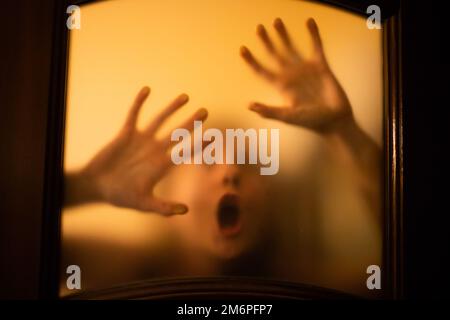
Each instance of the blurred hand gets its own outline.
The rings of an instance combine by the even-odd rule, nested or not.
[[[75,193],[81,194],[86,193],[93,201],[104,201],[117,206],[158,213],[165,215],[180,214],[186,213],[188,209],[186,205],[163,200],[154,196],[153,189],[172,164],[168,150],[175,143],[170,141],[170,134],[161,140],[155,139],[155,134],[166,119],[188,102],[188,96],[184,94],[180,95],[163,110],[143,131],[137,130],[136,125],[139,112],[150,91],[149,87],[144,87],[137,95],[126,120],[118,135],[99,152],[93,158],[82,171],[78,173],[78,178],[74,181],[84,181],[74,186],[69,186],[67,198],[76,197],[70,194],[71,189]],[[204,109],[200,109],[178,127],[193,130],[193,121],[206,119],[208,112]],[[79,190],[83,188],[90,188],[90,190]],[[77,199],[82,201],[86,199]]]
[[[280,120],[284,122],[308,128],[323,133],[332,131],[354,121],[350,104],[346,95],[327,63],[317,25],[313,19],[307,20],[307,26],[313,42],[313,57],[307,60],[297,49],[291,40],[281,19],[277,18],[274,22],[274,27],[283,45],[283,50],[276,48],[263,25],[257,26],[257,34],[269,53],[278,63],[278,71],[269,70],[258,61],[246,47],[241,47],[241,56],[255,72],[279,88],[286,99],[287,105],[279,107],[270,106],[260,103],[252,103],[249,108],[264,117]]]

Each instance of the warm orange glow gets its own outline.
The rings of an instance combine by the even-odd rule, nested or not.
[[[280,174],[295,174],[303,178],[311,167],[311,157],[323,148],[321,139],[311,132],[262,118],[246,110],[250,101],[262,101],[276,106],[283,103],[277,92],[254,74],[243,62],[239,54],[239,47],[244,44],[270,65],[270,59],[255,35],[255,26],[260,23],[270,26],[275,17],[282,17],[300,50],[308,55],[311,50],[310,37],[305,26],[308,17],[314,17],[320,28],[327,56],[332,68],[349,96],[356,117],[362,128],[381,145],[382,139],[382,69],[381,30],[368,30],[363,18],[326,6],[302,1],[280,0],[189,0],[116,0],[81,6],[81,29],[71,31],[70,40],[65,154],[64,166],[67,171],[81,167],[118,131],[138,90],[145,84],[153,90],[139,118],[139,126],[143,128],[149,119],[179,93],[188,93],[191,99],[188,106],[167,123],[166,130],[179,123],[180,119],[203,107],[209,109],[210,117],[206,124],[230,122],[242,127],[269,128],[280,128]],[[319,264],[307,267],[317,270],[316,276],[304,279],[315,284],[357,292],[361,289],[349,283],[348,279],[365,277],[363,266],[381,262],[381,240],[377,235],[370,219],[362,213],[366,211],[365,204],[346,191],[347,176],[325,181],[330,192],[325,196],[320,210],[321,232],[315,235],[329,246]],[[157,216],[100,204],[63,209],[63,241],[66,245],[77,241],[102,242],[118,247],[117,254],[122,250],[129,250],[144,256],[149,247],[157,245],[165,231],[172,230],[168,220]],[[115,268],[132,269],[137,266],[123,258]],[[301,216],[299,221],[304,229],[310,228],[308,216]],[[325,165],[321,168],[323,177],[331,168]],[[363,239],[356,244],[350,234]],[[335,276],[339,269],[340,277]]]

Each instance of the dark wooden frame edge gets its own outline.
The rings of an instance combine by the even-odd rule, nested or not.
[[[403,191],[403,108],[401,69],[401,1],[394,11],[391,1],[378,1],[380,7],[389,2],[389,15],[383,18],[383,69],[385,105],[384,111],[385,173],[385,227],[383,257],[383,285],[385,298],[402,298],[404,294],[404,262],[403,254],[404,250]],[[67,61],[69,34],[65,24],[67,18],[66,7],[72,4],[82,4],[95,2],[91,0],[57,1],[55,10],[51,80],[47,130],[43,217],[41,251],[40,285],[39,296],[45,299],[59,299],[59,262],[61,246],[61,219],[60,215],[63,202],[63,148],[64,140]],[[313,286],[268,280],[247,278],[217,277],[216,278],[170,279],[164,285],[164,280],[149,280],[92,292],[84,292],[73,296],[73,298],[150,298],[179,297],[175,292],[184,292],[184,296],[198,295],[202,289],[205,295],[215,295],[219,297],[245,296],[250,297],[281,297],[299,299],[323,298],[334,299],[356,297],[342,292]],[[358,14],[366,14],[357,0],[323,0],[319,2],[340,7]]]

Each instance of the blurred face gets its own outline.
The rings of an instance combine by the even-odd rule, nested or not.
[[[183,177],[187,184],[181,183],[188,191],[188,197],[186,201],[190,209],[188,215],[179,218],[184,219],[183,227],[184,232],[195,245],[205,250],[209,253],[219,258],[228,259],[236,257],[252,249],[256,243],[262,239],[269,225],[269,210],[268,201],[270,196],[268,190],[267,176],[259,176],[259,167],[254,165],[194,165],[189,167],[189,177]]]

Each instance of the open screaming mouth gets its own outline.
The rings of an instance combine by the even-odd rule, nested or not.
[[[227,193],[220,199],[217,212],[218,216],[218,221],[219,229],[222,235],[227,236],[232,236],[236,235],[240,232],[242,224],[241,223],[241,211],[239,205],[239,198],[236,194]]]

